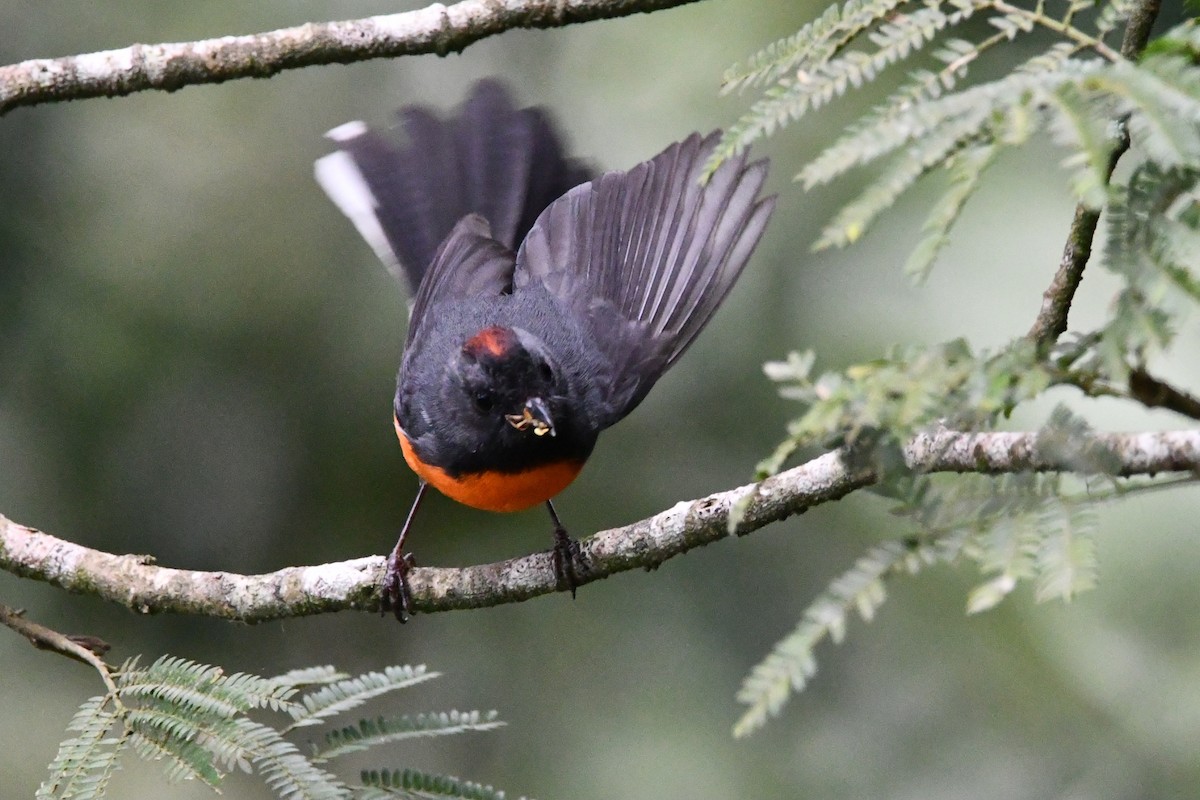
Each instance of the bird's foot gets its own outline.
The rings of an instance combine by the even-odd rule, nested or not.
[[[412,614],[411,594],[407,578],[409,573],[415,566],[415,560],[411,553],[401,553],[397,550],[389,554],[386,570],[381,589],[381,613],[385,614],[390,610],[400,623],[405,623]]]
[[[569,589],[574,599],[576,590],[588,573],[589,568],[578,541],[570,536],[560,524],[554,528],[554,543],[552,554],[554,575],[558,587]]]

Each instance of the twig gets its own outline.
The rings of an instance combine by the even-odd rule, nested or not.
[[[1148,407],[1159,407],[1171,410],[1194,419],[1200,420],[1200,399],[1175,388],[1151,375],[1143,367],[1131,370],[1129,377],[1129,390],[1131,397]]]
[[[1061,21],[1045,14],[1041,5],[1032,10],[1014,6],[1002,0],[993,0],[991,4],[996,10],[1010,17],[1023,17],[1031,27],[1035,24],[1045,27],[1070,40],[1080,47],[1088,47],[1110,61],[1117,61],[1121,55],[1114,51],[1100,39],[1085,34],[1071,24],[1069,20]]]
[[[1148,43],[1153,26],[1161,9],[1161,0],[1143,0],[1131,10],[1124,34],[1120,51],[1121,55],[1128,60],[1138,60]]]
[[[377,610],[385,559],[380,555],[318,566],[292,567],[262,575],[190,571],[154,566],[145,556],[116,555],[81,547],[0,517],[0,569],[73,591],[97,596],[143,613],[187,613],[252,622],[352,609]],[[653,567],[674,556],[727,537],[730,509],[750,497],[737,533],[748,533],[875,483],[879,479],[869,468],[851,469],[844,464],[841,451],[833,451],[764,481],[679,504],[657,515],[621,528],[600,532],[580,544],[590,569],[580,582],[586,583],[628,570]],[[414,610],[427,613],[516,602],[557,591],[550,552],[543,552],[499,563],[463,568],[416,568],[409,574]],[[1039,452],[1037,433],[967,433],[940,431],[917,437],[904,450],[909,467],[920,471],[995,473],[1027,471],[1071,471],[1074,467],[1058,448]],[[1119,460],[1121,476],[1200,471],[1200,430],[1156,433],[1100,435],[1094,440]]]
[[[1053,345],[1067,329],[1069,311],[1076,292],[1082,280],[1084,270],[1091,255],[1093,241],[1101,213],[1080,204],[1077,205],[1059,267],[1048,288],[1044,291],[1042,305],[1035,321],[1027,335],[1029,339],[1046,347]],[[1111,175],[1117,160],[1128,147],[1128,136],[1122,132],[1122,140],[1114,150],[1105,175],[1106,181]]]
[[[22,611],[0,604],[0,623],[25,636],[36,648],[53,651],[91,666],[99,672],[110,693],[115,696],[118,690],[111,678],[109,668],[100,657],[108,650],[108,645],[95,637],[66,635],[26,619]],[[0,526],[8,522],[1,516]]]
[[[459,51],[480,40],[513,28],[555,28],[575,23],[655,11],[691,3],[698,0],[463,0],[448,6],[438,2],[419,10],[346,21],[315,23],[262,33],[181,43],[137,44],[121,49],[50,59],[37,59],[0,67],[0,116],[19,106],[96,97],[115,97],[152,89],[174,91],[189,85],[216,83],[242,78],[265,78],[287,69],[334,63],[349,63],[377,58],[436,53],[442,56]]]
[[[1042,304],[1036,319],[1026,337],[1044,347],[1052,346],[1067,329],[1069,311],[1091,253],[1100,212],[1079,204],[1076,208],[1058,270],[1043,295]],[[1120,51],[1122,57],[1135,61],[1146,47],[1152,27],[1160,10],[1161,0],[1143,0],[1130,13]],[[1129,149],[1130,141],[1123,119],[1118,124],[1117,140],[1110,157],[1104,177],[1105,183],[1109,180],[1121,156]]]

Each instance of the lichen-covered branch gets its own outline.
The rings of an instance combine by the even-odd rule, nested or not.
[[[690,3],[698,0],[462,0],[449,6],[437,2],[423,9],[354,20],[310,24],[267,32],[182,43],[137,44],[121,49],[57,58],[36,59],[0,67],[0,115],[20,106],[86,98],[122,96],[150,89],[172,91],[191,85],[217,83],[240,78],[268,77],[284,70],[323,64],[347,63],[383,57],[458,52],[477,41],[513,28],[547,28],[659,10]]]
[[[17,575],[43,581],[73,592],[92,594],[142,613],[189,613],[250,622],[344,610],[378,610],[384,560],[381,555],[316,566],[292,567],[262,575],[190,571],[157,566],[146,556],[111,554],[76,545],[0,517],[0,568]],[[664,512],[624,527],[600,532],[580,543],[591,570],[582,584],[635,568],[650,568],[691,549],[726,538],[731,509],[748,499],[737,532],[742,535],[870,485],[879,479],[869,467],[848,468],[840,451],[834,451],[758,483],[677,504]],[[410,576],[414,611],[427,613],[521,601],[557,590],[549,553],[539,553],[499,563],[463,568],[415,568]],[[1037,433],[965,433],[943,430],[917,436],[904,450],[908,465],[917,471],[1001,473],[1027,471],[1074,471],[1081,465],[1060,447],[1040,447]],[[1100,435],[1088,441],[1089,448],[1103,448],[1123,476],[1200,471],[1200,431]]]

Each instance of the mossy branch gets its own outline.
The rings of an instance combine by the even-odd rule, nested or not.
[[[384,560],[381,555],[315,566],[292,567],[261,575],[192,571],[157,566],[146,556],[110,554],[73,544],[0,517],[0,567],[8,572],[114,602],[141,613],[184,613],[253,622],[346,610],[378,611]],[[741,514],[737,533],[745,534],[879,482],[871,467],[848,467],[839,449],[765,480],[676,505],[664,512],[621,528],[602,531],[580,543],[591,570],[582,580],[583,584],[636,568],[653,568],[671,557],[727,537],[731,508]],[[549,551],[501,562],[464,568],[416,568],[410,576],[414,610],[425,613],[517,602],[557,591]],[[1060,448],[1040,448],[1037,433],[967,433],[943,430],[915,437],[904,449],[908,466],[917,471],[997,474],[1029,471],[1070,472],[1074,468]],[[1200,431],[1097,435],[1094,442],[1110,452],[1120,476],[1200,471]]]

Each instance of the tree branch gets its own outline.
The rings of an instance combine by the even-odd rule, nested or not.
[[[1100,217],[1100,210],[1079,204],[1076,208],[1058,270],[1044,293],[1041,307],[1033,325],[1027,335],[1029,339],[1043,346],[1052,346],[1067,329],[1069,311],[1092,251],[1092,245]],[[1137,60],[1147,45],[1151,30],[1160,10],[1161,0],[1143,0],[1131,10],[1122,41],[1120,53],[1126,59]],[[1108,182],[1120,158],[1131,145],[1123,118],[1118,124],[1117,140],[1110,156],[1104,178]]]
[[[102,657],[109,649],[109,645],[96,637],[63,634],[27,619],[22,611],[0,603],[0,623],[26,637],[33,646],[39,649],[52,651],[89,665],[97,670],[111,693],[116,694],[117,689],[111,678],[109,667],[103,662]],[[0,515],[0,526],[7,521]]]
[[[183,43],[137,44],[121,49],[50,59],[37,59],[0,67],[0,116],[19,106],[97,97],[115,97],[152,89],[175,91],[185,86],[221,82],[242,78],[265,78],[287,69],[334,63],[349,63],[377,58],[434,53],[445,56],[492,35],[516,28],[555,28],[575,23],[655,11],[691,3],[698,0],[463,0],[448,6],[436,3],[423,9],[356,20],[309,24],[262,33]]]
[[[378,610],[384,557],[376,556],[316,566],[288,568],[262,575],[191,571],[155,566],[147,556],[109,554],[64,541],[0,517],[0,568],[74,592],[94,595],[142,613],[188,613],[251,622],[345,610]],[[847,468],[841,451],[834,451],[760,482],[678,504],[664,512],[624,527],[601,532],[580,543],[590,568],[582,584],[635,568],[652,568],[681,553],[727,537],[730,509],[750,497],[737,531],[742,535],[878,482],[871,468]],[[426,613],[516,602],[557,591],[549,552],[543,552],[499,563],[463,568],[416,568],[410,576],[414,610]],[[942,430],[916,437],[905,449],[906,463],[916,471],[994,474],[1025,471],[1072,471],[1076,467],[1061,447],[1039,449],[1037,433],[964,433]],[[1156,433],[1097,435],[1091,444],[1107,449],[1120,464],[1120,476],[1172,472],[1200,472],[1200,430]]]
[[[1092,245],[1101,213],[1079,203],[1076,208],[1059,266],[1049,286],[1043,293],[1042,304],[1036,319],[1026,337],[1043,346],[1053,345],[1067,329],[1069,311],[1092,251]],[[1129,146],[1128,136],[1122,129],[1121,140],[1113,152],[1105,178],[1109,178],[1114,170],[1116,162]]]
[[[1153,376],[1143,368],[1139,367],[1130,371],[1128,384],[1130,396],[1148,408],[1161,407],[1200,421],[1200,399],[1176,388]]]

